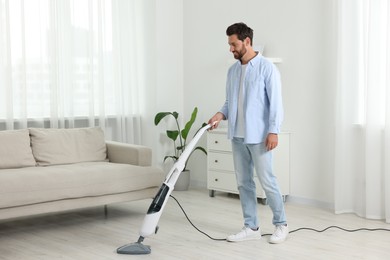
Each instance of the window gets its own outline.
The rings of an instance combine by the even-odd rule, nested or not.
[[[0,0],[0,28],[2,32],[0,38],[1,47],[0,52],[0,119],[11,118],[47,118],[55,115],[69,117],[91,116],[100,114],[113,115],[118,113],[118,99],[123,91],[113,86],[120,80],[113,75],[120,75],[120,65],[118,60],[114,61],[113,52],[114,37],[113,32],[113,10],[112,1],[92,1],[84,0],[62,1],[40,0],[32,1],[10,0]]]

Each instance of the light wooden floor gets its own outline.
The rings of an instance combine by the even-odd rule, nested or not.
[[[0,259],[21,260],[28,259],[92,259],[217,259],[356,259],[390,259],[390,232],[381,231],[375,232],[362,231],[354,233],[349,233],[334,229],[321,233],[309,231],[301,231],[291,234],[285,243],[273,246],[267,242],[268,236],[259,241],[250,241],[238,243],[229,243],[225,241],[213,241],[197,231],[188,223],[175,201],[170,199],[159,223],[160,228],[158,233],[146,239],[143,243],[151,246],[152,254],[137,256],[116,254],[116,248],[128,243],[135,242],[138,238],[138,231],[151,200],[145,200],[109,206],[109,216],[105,219],[102,207],[29,218],[15,221],[0,222]],[[241,210],[238,197],[217,192],[215,198],[209,198],[207,190],[191,190],[189,191],[174,191],[173,195],[180,201],[195,225],[199,228],[215,238],[224,238],[231,233],[239,231],[242,226]],[[364,228],[390,228],[390,226],[381,221],[372,221],[363,219],[351,214],[336,215],[328,210],[293,204],[286,201],[286,209],[290,230],[302,227],[321,229],[331,225],[338,225],[349,229]],[[271,233],[273,229],[269,207],[259,204],[259,212],[262,223],[262,233]]]

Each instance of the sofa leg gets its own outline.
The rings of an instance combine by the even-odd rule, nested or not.
[[[104,213],[106,219],[108,216],[108,206],[106,205],[104,205]]]

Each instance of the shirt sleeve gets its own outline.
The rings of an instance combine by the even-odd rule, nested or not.
[[[276,133],[276,134],[280,133],[280,130],[284,115],[283,107],[282,102],[281,83],[280,74],[277,68],[273,64],[266,80],[266,86],[267,96],[270,104],[269,111],[269,126],[268,133]]]
[[[224,104],[220,110],[218,111],[221,113],[225,116],[225,120],[229,119],[228,118],[228,101],[226,100]]]
[[[226,86],[225,91],[225,97],[226,97],[224,105],[223,105],[219,111],[221,113],[225,116],[225,120],[228,120],[229,116],[229,82],[231,81],[232,69],[233,66],[231,66],[228,71],[227,76]]]

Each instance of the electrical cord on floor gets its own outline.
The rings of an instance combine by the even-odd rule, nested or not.
[[[290,234],[299,231],[303,230],[307,230],[316,232],[321,233],[326,231],[330,229],[338,229],[347,232],[369,231],[385,231],[390,232],[390,229],[382,228],[365,228],[351,229],[347,229],[337,226],[329,226],[321,230],[306,227],[298,228],[294,230],[289,231]],[[214,238],[212,237],[195,226],[189,218],[184,209],[179,202],[174,196],[170,195],[176,202],[179,206],[186,218],[193,227],[199,232],[211,239],[217,241],[226,241],[226,238]],[[262,234],[262,236],[270,236],[273,234]]]
[[[214,238],[212,237],[195,226],[189,218],[185,211],[179,202],[174,196],[170,195],[170,197],[172,197],[176,202],[179,206],[186,218],[193,227],[199,232],[203,234],[209,238],[213,240],[220,241],[226,241],[226,238]]]

